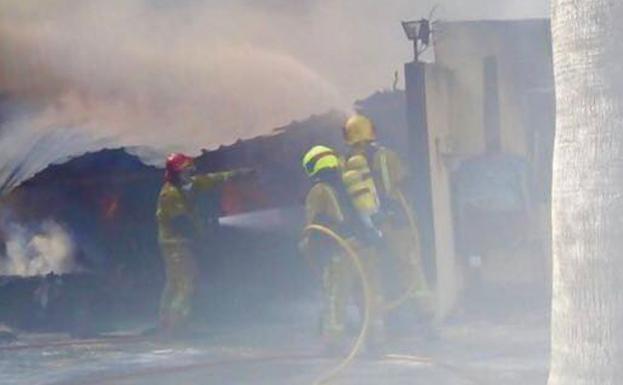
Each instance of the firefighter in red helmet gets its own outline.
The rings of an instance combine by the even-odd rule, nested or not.
[[[194,159],[184,154],[175,153],[166,158],[165,181],[159,195],[156,215],[159,228],[159,243],[165,267],[166,282],[161,301],[160,308],[159,331],[166,334],[180,330],[186,324],[192,309],[191,304],[195,290],[197,275],[196,256],[197,241],[201,232],[201,220],[198,215],[195,205],[199,194],[206,192],[233,178],[248,175],[253,172],[247,168],[233,171],[197,175]]]

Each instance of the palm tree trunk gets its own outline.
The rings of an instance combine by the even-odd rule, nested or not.
[[[553,0],[552,28],[557,110],[557,122],[553,169],[552,213],[553,237],[553,281],[550,385],[623,385],[623,2],[619,0]]]

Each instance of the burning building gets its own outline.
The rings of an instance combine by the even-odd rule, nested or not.
[[[163,169],[145,163],[136,153],[145,152],[140,149],[124,148],[101,150],[84,154],[47,167],[21,183],[2,199],[3,219],[1,229],[5,253],[3,266],[9,267],[11,259],[19,258],[23,266],[33,265],[34,258],[49,259],[51,250],[40,250],[38,255],[24,253],[17,255],[12,245],[19,236],[24,249],[28,249],[36,237],[45,237],[45,224],[53,223],[62,233],[67,247],[57,258],[69,265],[60,271],[49,263],[36,270],[7,270],[3,275],[40,276],[26,279],[5,277],[1,298],[9,308],[17,309],[7,321],[21,320],[20,325],[31,325],[18,314],[32,313],[39,304],[30,299],[31,306],[16,306],[25,298],[35,298],[38,288],[53,281],[46,274],[65,274],[63,288],[71,292],[72,282],[86,282],[75,277],[89,275],[93,277],[89,285],[92,295],[102,300],[124,302],[127,306],[139,304],[144,313],[155,312],[162,281],[162,269],[157,242],[157,226],[155,214],[158,195],[163,179]],[[280,128],[268,135],[242,141],[210,151],[204,151],[197,159],[199,172],[213,172],[241,167],[254,167],[259,178],[227,183],[220,189],[202,198],[198,205],[205,223],[207,245],[202,260],[205,270],[216,274],[225,281],[227,274],[221,268],[224,260],[233,263],[233,274],[246,269],[250,257],[236,259],[233,255],[249,252],[244,247],[237,253],[232,249],[243,244],[269,242],[261,238],[268,235],[249,236],[239,224],[238,215],[251,212],[265,213],[260,227],[281,226],[278,230],[286,230],[299,215],[283,216],[301,206],[309,183],[300,167],[300,154],[309,146],[319,141],[336,145],[341,142],[340,125],[344,118],[341,113],[331,112]],[[271,254],[269,246],[266,251],[266,258],[252,263],[264,266],[278,265],[286,267],[300,263],[281,252]],[[296,231],[284,237],[273,232],[268,237],[296,238]],[[16,287],[23,288],[21,296],[13,296]],[[110,287],[109,293],[103,293],[97,288]],[[280,292],[283,287],[272,287],[268,291]]]

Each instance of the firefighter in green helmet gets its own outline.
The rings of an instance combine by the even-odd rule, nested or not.
[[[303,168],[313,184],[307,195],[305,202],[306,222],[308,226],[314,224],[329,228],[346,240],[362,257],[366,272],[372,284],[374,296],[372,313],[373,327],[368,343],[369,349],[375,349],[382,342],[384,333],[381,309],[382,301],[375,264],[377,256],[374,247],[375,230],[362,221],[344,185],[340,158],[332,148],[318,145],[311,148],[303,157]],[[354,295],[357,282],[351,263],[339,248],[326,239],[311,237],[300,247],[306,252],[311,254],[316,258],[323,255],[325,262],[323,272],[324,306],[321,322],[321,333],[328,351],[335,351],[344,340],[346,322],[346,311],[349,299],[353,296],[361,314],[364,299],[358,295]]]

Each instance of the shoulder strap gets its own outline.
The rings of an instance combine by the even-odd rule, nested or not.
[[[386,161],[385,148],[377,143],[373,142],[368,145],[365,152],[368,163],[371,173],[373,179],[382,205],[387,203],[388,197],[386,187],[390,184]],[[382,156],[380,169],[376,167],[376,161],[377,156]]]

